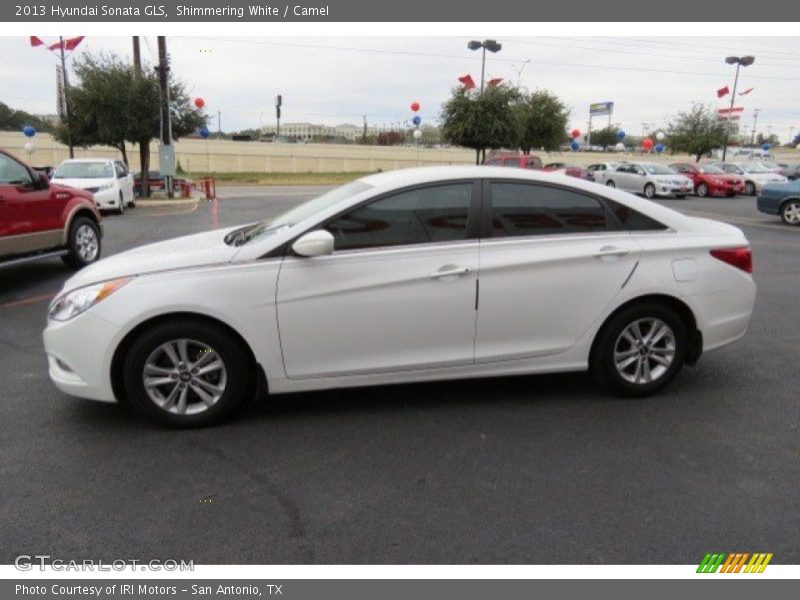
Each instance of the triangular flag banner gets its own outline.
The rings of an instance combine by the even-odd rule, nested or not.
[[[64,42],[65,49],[70,51],[75,49],[80,43],[84,39],[85,35],[72,38],[68,39]]]
[[[729,94],[730,92],[728,86],[723,87],[717,90],[717,98],[721,98]]]
[[[44,45],[44,43],[41,39],[36,36],[30,36],[30,41],[31,47],[35,47],[39,46]]]
[[[748,94],[754,90],[756,88],[752,87],[743,91],[738,94],[739,96],[743,96]]]
[[[471,75],[468,74],[457,79],[464,85],[467,90],[474,89],[476,86],[473,79],[472,79]]]
[[[503,78],[493,78],[488,81],[487,85],[491,87],[495,87],[500,84],[503,80]]]

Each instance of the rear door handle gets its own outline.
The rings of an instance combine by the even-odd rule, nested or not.
[[[451,265],[446,265],[438,270],[430,274],[429,277],[433,279],[439,279],[449,277],[456,277],[464,275],[470,272],[470,269],[466,267],[459,267]]]
[[[597,258],[612,257],[621,257],[626,255],[630,252],[628,249],[611,246],[603,246],[597,251],[592,255]]]

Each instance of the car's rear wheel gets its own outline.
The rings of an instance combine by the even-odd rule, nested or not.
[[[703,183],[701,183],[697,186],[696,190],[696,194],[700,197],[706,197],[708,194],[708,188],[707,184]]]
[[[650,183],[649,183],[645,185],[644,190],[644,196],[649,199],[651,199],[655,196],[656,192],[656,188],[654,184]]]
[[[800,200],[789,200],[782,205],[780,215],[783,223],[790,225],[800,225]]]
[[[252,360],[240,341],[220,327],[203,321],[190,319],[178,319],[173,321],[158,323],[138,337],[129,348],[123,363],[122,377],[126,399],[132,406],[160,424],[175,427],[198,427],[216,423],[234,413],[252,393],[251,376]]]
[[[687,328],[679,315],[669,307],[658,303],[643,303],[628,307],[617,314],[603,327],[594,347],[590,363],[592,374],[604,387],[618,394],[628,396],[643,396],[656,392],[668,384],[677,374],[684,364],[688,338]]]
[[[608,182],[607,180],[606,186],[610,187],[611,188],[615,188],[616,186],[615,182],[613,180],[609,180]]]
[[[101,239],[99,229],[96,223],[88,217],[80,216],[74,219],[70,226],[68,234],[68,252],[62,259],[70,268],[79,269],[95,261],[99,258],[101,250]]]
[[[746,195],[751,196],[756,195],[756,187],[754,183],[749,181],[745,183],[745,186],[744,190]]]

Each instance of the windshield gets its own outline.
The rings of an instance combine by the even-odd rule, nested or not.
[[[234,231],[226,237],[226,243],[233,244],[238,246],[246,244],[285,227],[289,227],[350,197],[365,191],[373,187],[361,181],[356,180],[327,192],[287,211],[270,220],[265,221]]]
[[[52,177],[56,179],[85,179],[108,178],[114,178],[114,173],[111,164],[104,161],[99,161],[95,162],[66,162],[61,164]]]
[[[760,164],[756,163],[750,164],[744,164],[740,165],[741,169],[745,172],[750,173],[769,173],[769,170],[764,167]]]
[[[697,168],[701,173],[708,174],[722,174],[726,173],[720,168],[712,165],[705,165]]]
[[[643,164],[642,166],[648,174],[655,175],[669,175],[677,173],[669,167],[663,165],[651,164]]]

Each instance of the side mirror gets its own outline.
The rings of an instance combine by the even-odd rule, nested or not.
[[[36,182],[36,187],[42,190],[50,188],[50,180],[46,173],[38,172],[38,176]]]
[[[334,247],[334,238],[332,234],[325,230],[317,230],[306,233],[296,240],[292,245],[292,249],[297,255],[307,257],[312,257],[332,254]]]

